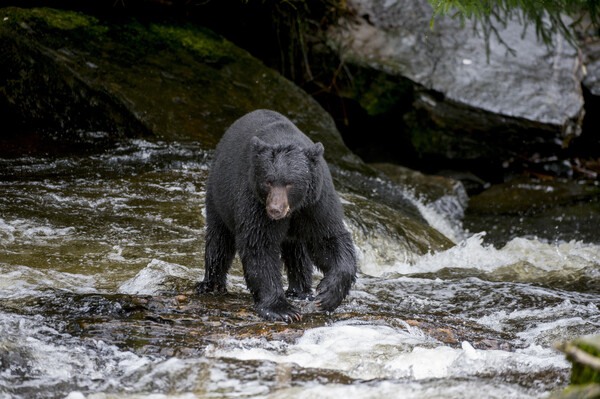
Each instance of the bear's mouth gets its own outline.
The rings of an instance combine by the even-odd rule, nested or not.
[[[276,220],[282,219],[288,215],[290,208],[288,204],[283,210],[271,208],[267,207],[267,213],[271,219]]]

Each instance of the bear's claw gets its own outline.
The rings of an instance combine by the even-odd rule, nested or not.
[[[257,311],[261,317],[267,320],[274,321],[284,321],[288,323],[301,321],[302,317],[300,310],[288,303],[284,298],[280,300],[276,300],[275,302],[268,305],[261,305],[257,306]]]
[[[199,294],[204,295],[208,294],[217,295],[222,295],[227,293],[226,287],[222,285],[217,283],[213,283],[202,281],[196,285],[196,290]]]
[[[335,310],[341,303],[345,296],[341,290],[334,288],[328,286],[326,280],[323,280],[319,285],[316,292],[316,297],[315,304],[318,309],[329,312]]]

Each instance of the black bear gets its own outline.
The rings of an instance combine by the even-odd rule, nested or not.
[[[287,292],[288,296],[305,299],[312,298],[312,281],[313,263],[325,274],[317,287],[315,300],[318,308],[325,311],[333,311],[347,295],[356,277],[356,259],[352,238],[342,222],[343,213],[340,201],[335,191],[329,169],[323,157],[324,148],[321,143],[314,143],[283,115],[269,110],[256,110],[238,119],[227,131],[217,146],[206,188],[206,227],[205,276],[197,289],[202,293],[226,293],[226,277],[237,250],[241,260],[246,284],[253,296],[258,313],[267,320],[297,321],[301,319],[300,311],[287,301],[283,290],[281,260],[286,267],[289,285]]]

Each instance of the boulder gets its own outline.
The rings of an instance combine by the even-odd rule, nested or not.
[[[559,240],[568,242],[573,240],[591,243],[598,243],[597,227],[600,222],[600,189],[596,184],[564,180],[542,180],[522,177],[509,182],[494,185],[477,195],[470,197],[469,204],[463,221],[465,228],[472,232],[487,231],[486,241],[501,247],[513,238],[518,236],[535,237],[551,241]]]
[[[580,81],[582,68],[578,52],[562,35],[556,34],[550,47],[537,40],[534,28],[525,29],[516,18],[492,25],[503,42],[498,41],[496,34],[491,34],[486,48],[486,33],[480,25],[466,20],[464,28],[458,19],[449,17],[436,17],[432,29],[431,22],[433,12],[427,0],[348,0],[347,5],[355,13],[355,18],[343,20],[328,30],[329,45],[338,51],[345,61],[410,79],[415,85],[414,106],[425,113],[438,131],[417,131],[410,134],[421,136],[412,141],[420,152],[438,153],[450,157],[497,157],[505,149],[508,154],[525,152],[543,143],[556,150],[570,137],[579,135],[584,112]]]
[[[579,47],[581,51],[584,66],[583,71],[583,78],[582,83],[590,92],[593,96],[600,96],[600,33],[593,23],[589,14],[584,14],[579,17],[578,23],[574,27],[576,33],[579,40]]]
[[[495,185],[477,195],[470,198],[469,209],[474,212],[504,214],[531,214],[555,207],[580,202],[589,203],[600,198],[600,189],[594,184],[581,184],[577,182],[569,181],[539,180],[522,177],[511,181]]]
[[[23,131],[41,133],[69,141],[81,141],[83,137],[95,139],[89,132],[108,132],[111,138],[141,135],[153,135],[161,139],[199,140],[207,148],[213,148],[226,129],[234,120],[248,112],[260,108],[274,109],[286,115],[314,140],[323,142],[328,160],[345,168],[365,170],[360,160],[347,149],[328,114],[305,92],[246,52],[208,29],[158,23],[145,23],[129,20],[112,23],[81,13],[48,9],[32,9],[6,8],[0,10],[0,104],[12,120],[14,128],[3,129],[0,140]],[[106,134],[95,134],[105,139]]]
[[[583,61],[585,66],[585,74],[582,82],[584,86],[588,88],[591,94],[595,96],[600,96],[600,38],[596,37],[590,37],[583,41],[580,45],[583,57]]]

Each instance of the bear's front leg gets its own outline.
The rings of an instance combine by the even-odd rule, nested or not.
[[[286,295],[290,298],[305,300],[310,300],[314,299],[312,291],[312,273],[313,265],[302,242],[294,240],[283,241],[281,248],[282,256],[287,272],[289,286]]]
[[[283,289],[279,248],[272,245],[249,246],[248,243],[239,243],[238,250],[241,259],[244,272],[244,276],[248,287],[254,298],[256,309],[260,316],[268,320],[279,320],[290,322],[302,320],[300,311],[286,300]],[[270,240],[264,240],[265,245]]]
[[[318,285],[316,291],[316,303],[319,308],[325,311],[332,311],[339,306],[342,301],[347,295],[356,278],[357,265],[353,242],[349,233],[345,232],[335,236],[325,238],[314,244],[311,258],[312,258],[318,268],[323,271],[324,277]]]

